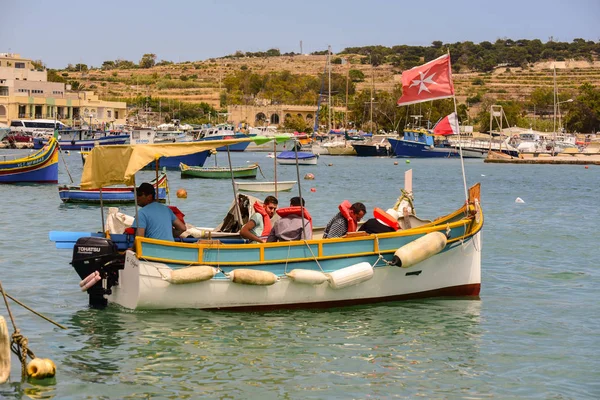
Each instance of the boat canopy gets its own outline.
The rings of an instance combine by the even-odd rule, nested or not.
[[[257,136],[247,138],[220,140],[157,144],[151,144],[94,146],[87,157],[85,162],[80,185],[81,189],[95,189],[118,184],[135,185],[134,177],[136,173],[150,163],[162,157],[170,157],[187,155],[244,142],[254,142],[259,145],[274,140],[280,143],[290,139],[286,136],[269,137]]]

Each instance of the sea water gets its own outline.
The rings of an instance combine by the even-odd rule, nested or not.
[[[101,230],[100,207],[61,205],[55,185],[1,185],[0,255],[1,281],[6,293],[68,328],[60,329],[8,300],[16,324],[37,356],[52,359],[58,367],[55,379],[21,382],[19,361],[13,355],[10,381],[0,386],[1,398],[111,399],[140,398],[330,399],[335,398],[492,398],[587,399],[600,398],[600,277],[598,257],[599,234],[600,166],[511,165],[486,164],[481,160],[464,160],[467,185],[481,182],[484,215],[481,300],[425,300],[326,310],[243,313],[190,310],[130,311],[113,305],[102,311],[87,308],[87,295],[79,291],[79,278],[70,265],[71,250],[57,250],[47,237],[50,230],[91,231]],[[298,174],[294,166],[277,166],[278,180],[300,180],[300,188],[316,225],[326,225],[343,199],[365,202],[370,215],[374,207],[389,208],[399,196],[406,170],[412,169],[416,211],[421,218],[434,218],[459,208],[465,199],[460,160],[411,159],[409,165],[402,159],[321,156],[318,166],[301,166]],[[234,195],[230,180],[180,179],[178,171],[170,172],[171,202],[184,212],[186,221],[198,226],[214,226],[222,220]],[[59,183],[79,182],[82,169],[79,153],[61,154]],[[234,166],[258,161],[266,180],[273,180],[274,163],[265,153],[236,153],[231,155]],[[279,193],[281,207],[299,193],[297,185],[292,192]],[[153,179],[153,171],[142,171],[136,182]],[[187,189],[187,200],[174,197],[178,188]],[[0,308],[11,333],[13,329],[5,307]],[[219,165],[226,165],[227,156],[219,152]],[[315,180],[302,179],[309,171],[315,175]],[[121,207],[122,211],[133,214],[133,206]]]

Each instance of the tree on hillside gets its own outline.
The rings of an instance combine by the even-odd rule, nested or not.
[[[104,61],[102,64],[101,69],[104,70],[111,70],[115,68],[116,66],[114,61]]]
[[[149,54],[144,54],[142,58],[139,63],[140,68],[151,68],[155,65],[156,61],[156,56],[155,54],[147,53]]]
[[[138,66],[136,64],[131,61],[118,59],[116,60],[115,61],[115,67],[119,69],[130,69],[135,68]]]
[[[349,79],[353,82],[363,82],[365,78],[365,76],[363,72],[359,70],[351,69],[349,72]]]
[[[589,83],[585,83],[579,87],[579,94],[571,104],[568,113],[564,119],[567,130],[586,133],[600,132],[600,89]]]

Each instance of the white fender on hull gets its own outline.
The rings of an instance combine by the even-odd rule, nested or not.
[[[399,248],[394,254],[392,264],[401,267],[407,268],[425,260],[442,251],[445,247],[447,243],[447,239],[446,235],[440,232],[431,232]]]
[[[278,277],[274,274],[268,271],[263,271],[247,269],[236,269],[227,274],[226,274],[231,281],[235,283],[247,284],[252,285],[271,285],[278,281]]]
[[[210,266],[202,265],[204,266],[193,266],[179,269],[171,271],[170,276],[164,277],[162,278],[172,284],[182,284],[199,282],[211,279],[218,273],[218,269]]]
[[[286,274],[290,279],[297,283],[302,283],[306,284],[315,285],[322,284],[328,280],[328,276],[322,272],[318,271],[302,269],[295,269]]]
[[[367,262],[362,262],[338,270],[328,274],[330,288],[339,289],[351,286],[363,282],[372,278],[374,273],[373,267]]]

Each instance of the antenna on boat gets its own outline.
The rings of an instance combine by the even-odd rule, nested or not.
[[[238,198],[238,194],[235,183],[234,174],[232,167],[231,157],[230,153],[230,149],[229,145],[226,145],[229,165],[234,196],[235,208],[237,215],[239,219],[240,229],[242,225],[243,227],[243,221]]]

